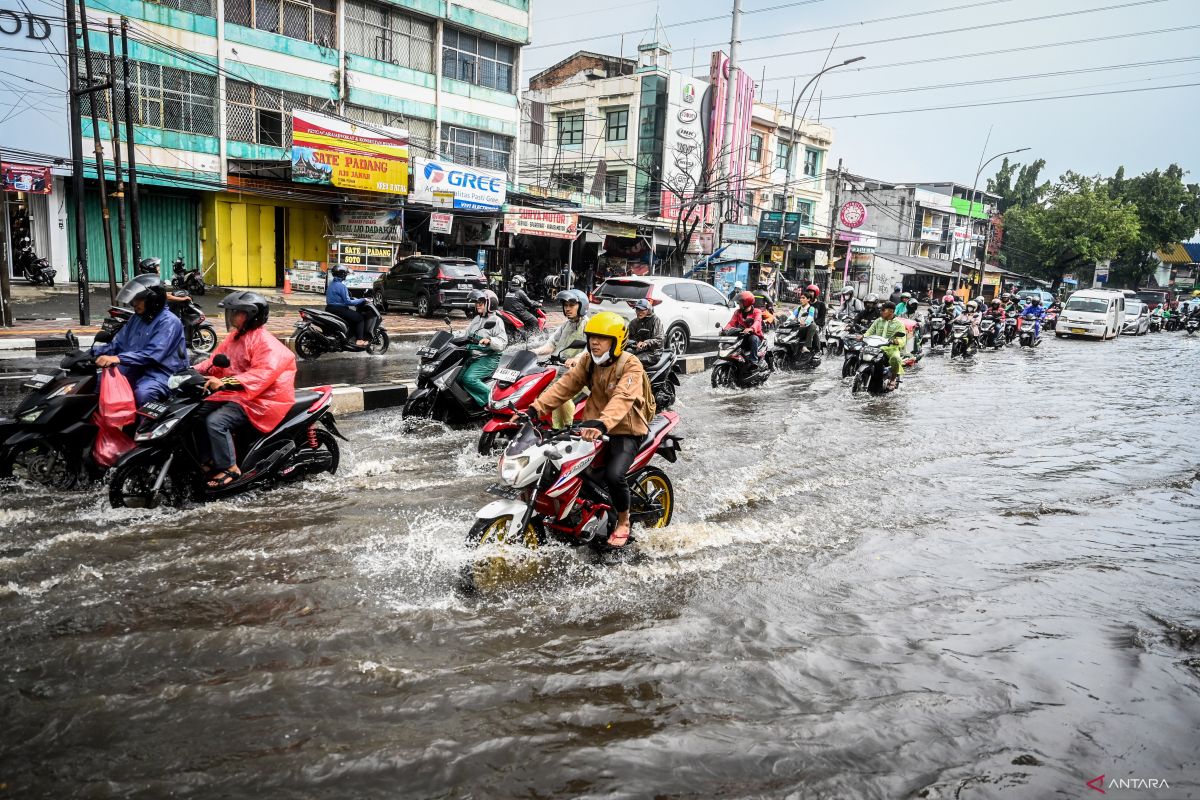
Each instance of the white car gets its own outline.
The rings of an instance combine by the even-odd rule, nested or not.
[[[1142,335],[1149,333],[1149,308],[1138,299],[1130,299],[1127,295],[1126,300],[1125,314],[1122,333],[1126,335]]]
[[[613,311],[628,319],[634,319],[633,303],[644,298],[651,302],[664,327],[664,346],[683,356],[694,341],[716,341],[718,334],[717,328],[727,326],[733,314],[733,303],[711,285],[700,281],[676,277],[656,276],[609,277],[593,294],[592,311]]]

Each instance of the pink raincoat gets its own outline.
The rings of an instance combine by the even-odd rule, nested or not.
[[[196,366],[198,372],[220,378],[233,377],[242,385],[240,390],[220,391],[207,398],[212,402],[234,402],[241,406],[252,425],[261,432],[266,433],[274,429],[282,420],[295,402],[296,359],[293,353],[278,339],[263,328],[257,328],[243,335],[232,333],[223,340],[211,357]],[[211,358],[224,353],[231,361],[227,369],[213,366]]]

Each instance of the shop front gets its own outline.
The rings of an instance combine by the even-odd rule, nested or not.
[[[204,197],[202,205],[202,228],[203,264],[206,281],[223,286],[252,287],[282,287],[286,269],[292,268],[296,261],[319,264],[328,258],[326,236],[330,223],[329,205],[282,201],[269,197],[237,193],[210,193]]]

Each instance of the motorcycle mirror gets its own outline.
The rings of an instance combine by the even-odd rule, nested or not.
[[[447,315],[442,318],[444,322],[447,326],[451,326],[451,320],[449,315]]]
[[[228,368],[230,365],[230,360],[226,354],[222,353],[217,355],[213,358],[213,365],[222,368]]]
[[[577,349],[586,348],[587,344],[585,340],[576,340],[571,343],[567,349]]]
[[[113,336],[111,332],[106,330],[101,330],[96,333],[93,338],[93,343],[106,344],[112,341]]]

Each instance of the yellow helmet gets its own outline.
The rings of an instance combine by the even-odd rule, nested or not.
[[[627,335],[627,323],[622,316],[614,312],[607,311],[598,313],[590,318],[585,325],[584,330],[585,335],[606,336],[614,339],[614,344],[611,355],[615,359],[622,354]]]

